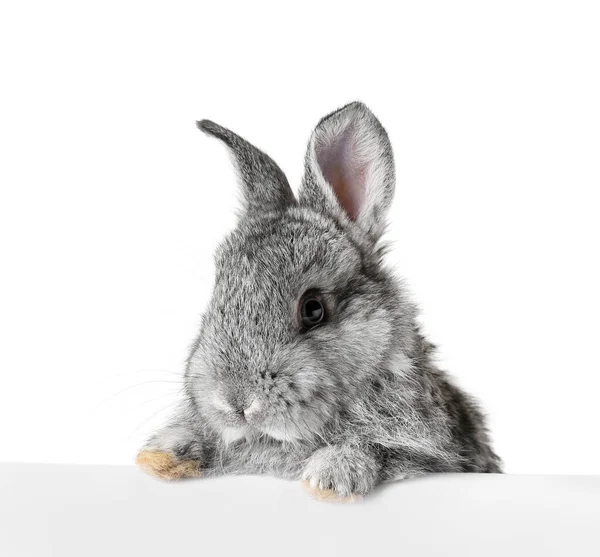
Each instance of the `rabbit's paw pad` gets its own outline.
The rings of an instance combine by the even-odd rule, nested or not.
[[[304,480],[303,485],[308,492],[314,497],[320,500],[341,503],[351,503],[361,499],[363,497],[358,494],[354,494],[346,496],[338,494],[332,489],[322,489],[318,487],[312,487],[310,480]]]
[[[138,455],[136,461],[137,465],[144,471],[149,474],[164,480],[176,480],[186,478],[201,477],[202,471],[199,462],[192,460],[178,460],[173,454],[156,450],[142,450]]]
[[[354,501],[371,491],[376,482],[378,466],[373,457],[359,450],[343,445],[333,445],[319,449],[313,454],[307,463],[302,476],[305,486],[312,494],[320,499],[345,502]]]

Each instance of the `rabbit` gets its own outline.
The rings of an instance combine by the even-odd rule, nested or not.
[[[366,495],[382,482],[441,472],[501,473],[501,461],[492,449],[484,417],[477,403],[433,363],[434,347],[420,332],[416,309],[399,281],[386,269],[381,241],[395,187],[394,159],[388,135],[375,115],[362,102],[353,102],[322,118],[312,133],[306,154],[304,175],[296,199],[282,170],[269,156],[226,128],[206,119],[196,123],[203,132],[222,141],[230,150],[241,181],[242,205],[235,230],[216,249],[214,290],[188,358],[184,378],[184,395],[171,420],[150,438],[137,457],[137,464],[148,473],[166,480],[227,474],[267,474],[301,481],[317,497],[347,501]]]

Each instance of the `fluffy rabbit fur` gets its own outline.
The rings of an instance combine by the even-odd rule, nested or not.
[[[232,132],[208,120],[197,123],[200,129],[228,145],[239,172],[244,205],[236,228],[217,249],[214,291],[186,366],[184,399],[172,420],[148,441],[137,461],[147,471],[164,479],[227,474],[267,474],[301,480],[317,494],[342,498],[366,494],[380,482],[435,472],[500,472],[501,461],[491,449],[484,418],[475,401],[456,386],[433,362],[433,346],[420,334],[415,308],[383,263],[379,242],[394,192],[395,177],[391,145],[383,126],[364,104],[354,102],[322,118],[311,136],[305,160],[305,174],[296,199],[282,170],[268,156]],[[315,328],[303,329],[299,308],[304,293],[317,290],[327,318]]]

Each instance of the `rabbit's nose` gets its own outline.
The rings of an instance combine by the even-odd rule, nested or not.
[[[233,417],[234,416],[245,421],[250,421],[256,418],[263,410],[263,404],[256,398],[251,398],[249,403],[247,398],[237,398],[234,396],[224,397],[220,395],[216,395],[213,400],[213,406],[220,411]]]
[[[213,398],[212,403],[215,408],[224,413],[232,415],[237,415],[244,418],[244,413],[245,405],[236,400],[232,398],[226,398],[220,395],[215,395]]]
[[[245,420],[249,422],[256,417],[262,411],[262,406],[258,400],[254,399],[245,409],[243,404],[233,406],[235,413]]]
[[[262,405],[258,399],[254,399],[250,405],[242,411],[246,420],[250,421],[254,418],[260,413],[262,409]]]

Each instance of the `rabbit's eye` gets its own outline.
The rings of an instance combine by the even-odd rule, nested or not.
[[[326,318],[326,309],[322,298],[317,291],[308,291],[303,297],[300,303],[300,315],[303,328],[307,330],[311,329],[324,322]]]

